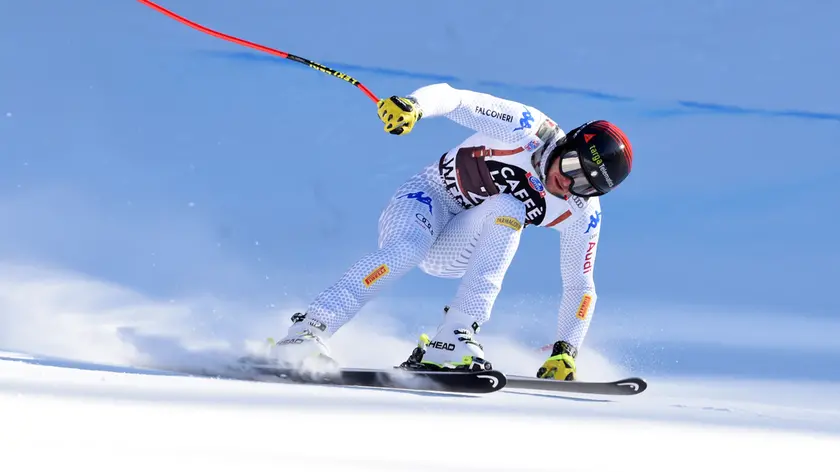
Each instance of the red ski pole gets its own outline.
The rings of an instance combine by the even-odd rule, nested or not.
[[[251,48],[286,59],[292,60],[332,76],[343,80],[357,87],[376,103],[379,99],[369,89],[354,78],[348,75],[312,61],[295,55],[261,45],[235,37],[213,30],[189,20],[149,0],[137,0],[140,2],[184,24],[210,35],[247,47]]]

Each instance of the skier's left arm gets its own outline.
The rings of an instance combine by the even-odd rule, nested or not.
[[[595,287],[595,261],[601,234],[601,206],[599,201],[596,199],[588,202],[585,209],[577,219],[560,231],[560,269],[563,281],[563,294],[557,316],[557,340],[568,344],[570,352],[574,357],[582,344],[589,327],[598,297]]]
[[[537,373],[538,377],[560,380],[575,380],[577,375],[575,359],[586,335],[593,315],[597,297],[594,279],[595,260],[600,237],[601,223],[600,205],[597,199],[589,202],[579,217],[561,229],[560,258],[563,292],[558,312],[557,333],[551,354]]]
[[[563,280],[563,293],[557,320],[557,339],[565,341],[578,349],[586,336],[598,296],[595,287],[595,261],[598,250],[598,245],[601,235],[601,208],[599,201],[589,201],[585,211],[571,224],[562,231],[560,238],[560,269]]]
[[[584,212],[571,224],[562,230],[560,246],[561,270],[563,285],[563,293],[558,313],[557,340],[564,340],[577,350],[582,344],[587,332],[594,312],[597,296],[594,272],[602,222],[600,203],[596,200],[589,202]]]

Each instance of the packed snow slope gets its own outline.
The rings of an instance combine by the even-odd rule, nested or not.
[[[759,382],[660,381],[638,397],[601,398],[581,395],[549,395],[507,390],[484,396],[443,394],[370,389],[271,384],[181,377],[105,366],[40,359],[7,353],[0,354],[0,439],[5,448],[0,464],[4,470],[34,471],[83,463],[86,470],[170,470],[186,468],[211,471],[257,467],[299,471],[407,471],[436,470],[607,471],[807,470],[836,471],[835,453],[840,443],[840,413],[836,401],[840,387],[832,385]]]
[[[166,468],[225,469],[251,465],[338,470],[558,470],[706,470],[710,467],[831,470],[827,454],[837,448],[840,319],[835,287],[840,277],[839,221],[832,216],[840,195],[836,138],[840,133],[838,4],[698,1],[569,3],[534,1],[518,9],[503,1],[402,3],[313,1],[295,2],[160,0],[163,5],[206,26],[326,64],[358,79],[380,96],[399,95],[434,82],[491,93],[538,107],[568,129],[588,119],[605,118],[626,129],[636,152],[633,175],[622,188],[602,200],[604,224],[595,275],[600,300],[578,364],[582,379],[608,379],[633,373],[652,380],[652,388],[639,397],[615,399],[544,396],[507,392],[481,398],[262,384],[143,374],[135,370],[214,361],[254,349],[268,336],[282,336],[290,317],[376,243],[376,220],[394,188],[470,132],[444,119],[422,121],[408,137],[384,134],[370,100],[349,84],[306,67],[200,33],[135,2],[70,2],[1,2],[0,10],[0,351],[0,470],[29,470],[77,462],[93,470]],[[535,349],[554,341],[555,312],[562,292],[554,232],[527,231],[482,339],[495,366],[530,376],[545,357]],[[371,304],[334,340],[336,354],[348,365],[388,366],[405,359],[419,333],[434,329],[458,281],[432,279],[415,270]]]

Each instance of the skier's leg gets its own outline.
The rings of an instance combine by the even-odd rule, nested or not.
[[[328,356],[330,352],[324,342],[355,316],[363,306],[385,288],[416,266],[426,255],[438,234],[451,217],[443,201],[445,195],[438,179],[433,174],[421,173],[409,180],[398,189],[380,216],[378,249],[365,255],[358,260],[332,285],[320,293],[308,306],[305,314],[295,316],[287,336],[279,341],[275,354],[279,360],[297,365],[305,358],[318,353]]]
[[[501,289],[504,277],[518,248],[526,214],[526,207],[512,195],[499,194],[485,200],[482,204],[455,216],[444,229],[420,266],[426,272],[436,276],[461,277],[461,282],[454,298],[448,308],[443,322],[429,345],[423,358],[424,363],[447,367],[470,366],[474,358],[483,358],[484,352],[474,337],[480,326],[489,319],[494,303]]]

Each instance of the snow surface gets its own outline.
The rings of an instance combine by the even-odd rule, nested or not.
[[[652,379],[649,390],[635,397],[532,393],[512,390],[482,396],[380,389],[295,385],[188,377],[152,371],[0,352],[0,443],[3,447],[1,470],[34,471],[57,467],[82,467],[86,470],[240,470],[256,466],[272,470],[389,471],[445,470],[514,471],[819,470],[836,470],[835,454],[840,446],[840,387],[836,384]]]

